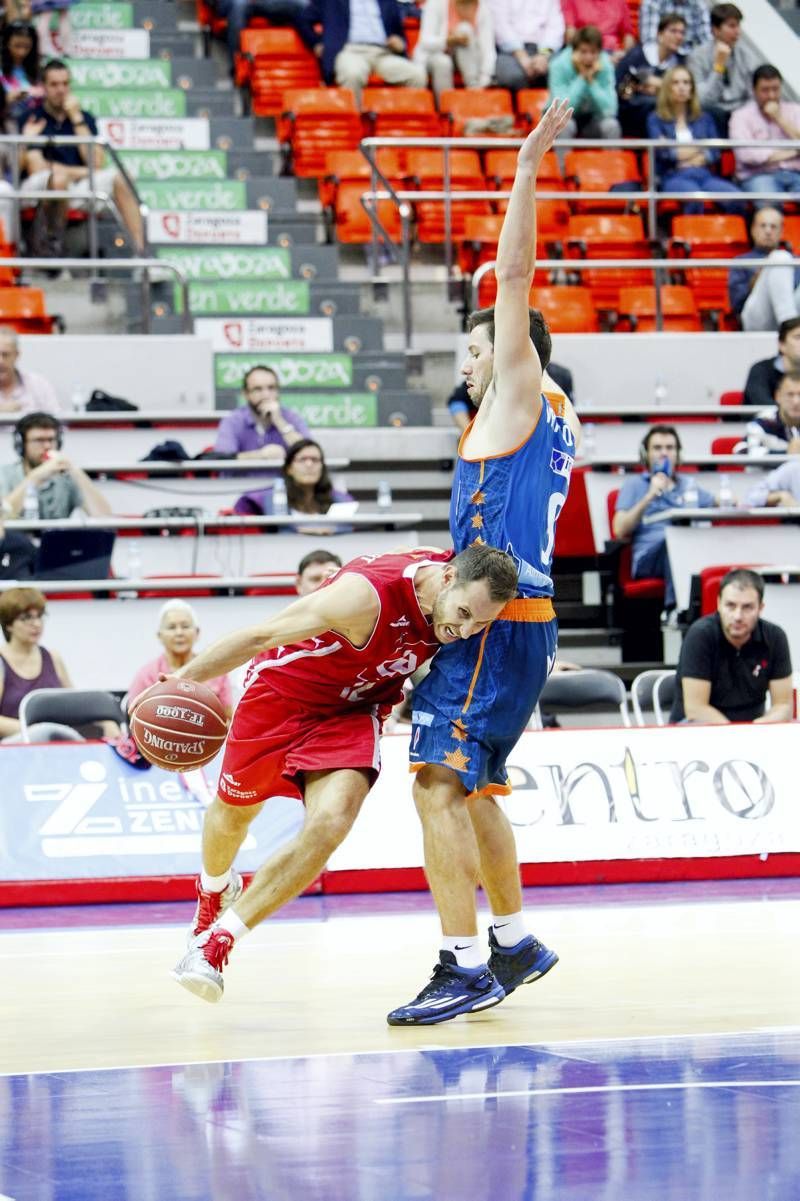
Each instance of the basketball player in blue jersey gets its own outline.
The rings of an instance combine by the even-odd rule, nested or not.
[[[542,315],[527,306],[534,275],[536,238],[535,181],[540,162],[572,115],[567,101],[555,101],[520,148],[515,178],[499,241],[495,270],[498,288],[495,307],[470,315],[467,357],[461,369],[478,414],[462,436],[451,498],[450,529],[456,550],[481,541],[509,552],[519,571],[519,594],[480,637],[440,648],[427,678],[415,689],[411,749],[415,801],[423,826],[426,873],[442,924],[442,949],[431,979],[414,1000],[387,1015],[390,1025],[433,1024],[496,1004],[521,984],[541,977],[557,962],[557,955],[528,933],[522,910],[522,895],[513,829],[494,796],[510,794],[505,762],[529,720],[556,656],[557,638],[551,571],[557,517],[565,503],[580,427],[570,403],[546,375],[551,339]],[[492,906],[488,961],[477,934],[476,887],[479,878]]]

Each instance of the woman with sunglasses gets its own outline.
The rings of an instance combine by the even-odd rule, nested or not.
[[[20,587],[8,589],[0,594],[0,621],[6,645],[0,647],[0,737],[15,736],[21,731],[18,716],[21,703],[25,696],[36,689],[71,687],[71,681],[61,657],[41,646],[46,603],[44,595],[35,588]]]
[[[291,515],[327,514],[333,504],[353,503],[353,497],[346,491],[335,488],[329,476],[321,446],[313,440],[301,439],[288,449],[282,470],[282,477],[285,485],[288,511]],[[262,490],[249,492],[239,497],[234,506],[234,513],[271,516],[275,514],[275,485]],[[343,527],[330,525],[318,526],[304,525],[283,527],[291,531],[318,535],[344,531]]]

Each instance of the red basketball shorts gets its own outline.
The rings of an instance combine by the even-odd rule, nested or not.
[[[379,722],[372,712],[364,709],[326,715],[298,707],[283,697],[246,692],[237,707],[227,739],[218,787],[219,796],[228,804],[242,806],[253,805],[272,796],[288,796],[303,799],[302,772],[351,768],[366,770],[374,783],[380,769]]]

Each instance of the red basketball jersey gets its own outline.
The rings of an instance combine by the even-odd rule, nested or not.
[[[265,699],[283,698],[326,714],[352,711],[353,706],[364,708],[391,706],[402,697],[402,682],[439,648],[430,619],[421,612],[413,581],[420,567],[450,562],[454,553],[421,548],[407,553],[360,557],[347,563],[323,588],[347,573],[361,575],[371,584],[377,595],[381,611],[367,645],[357,649],[343,635],[330,631],[304,641],[271,649],[255,657],[249,666],[245,680],[245,699],[253,701],[262,693]]]

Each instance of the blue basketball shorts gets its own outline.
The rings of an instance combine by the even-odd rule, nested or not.
[[[528,723],[555,659],[557,644],[557,622],[549,598],[520,598],[504,608],[503,614],[480,635],[441,647],[433,658],[429,674],[414,690],[410,763],[413,772],[430,763],[445,766],[455,771],[468,794],[481,793],[510,794],[506,761]]]

